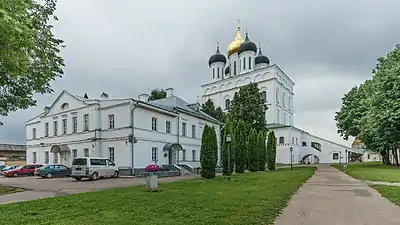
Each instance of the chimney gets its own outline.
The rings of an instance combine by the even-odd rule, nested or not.
[[[168,88],[164,91],[166,91],[166,96],[167,98],[170,97],[174,96],[174,89],[172,88]]]
[[[101,99],[108,99],[109,97],[107,93],[103,92],[100,96]]]
[[[84,99],[88,99],[88,97],[87,93],[85,93],[84,98]]]
[[[148,102],[150,97],[148,94],[141,94],[138,96],[139,100],[139,101],[146,102]]]

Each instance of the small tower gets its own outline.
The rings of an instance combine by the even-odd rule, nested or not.
[[[241,62],[240,64],[241,66],[240,70],[241,72],[239,73],[245,73],[254,70],[254,60],[256,56],[257,51],[257,47],[255,43],[250,40],[248,36],[248,34],[246,31],[246,35],[245,40],[240,46],[238,49],[238,55]]]
[[[263,55],[261,48],[260,46],[258,54],[255,59],[255,69],[259,69],[264,68],[269,66],[270,62],[269,58],[267,56]]]
[[[224,78],[224,70],[226,63],[226,57],[220,53],[219,46],[218,42],[217,44],[217,48],[216,53],[209,58],[209,67],[211,68],[212,76],[212,80],[219,80]]]
[[[233,76],[237,75],[240,73],[240,69],[241,67],[239,58],[238,54],[238,50],[240,46],[244,41],[244,40],[241,34],[240,21],[238,20],[236,35],[235,39],[229,44],[228,49],[228,54],[230,69],[230,75]]]

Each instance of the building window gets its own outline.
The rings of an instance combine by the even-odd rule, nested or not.
[[[246,58],[243,58],[243,70],[247,69],[246,68]]]
[[[58,121],[53,121],[54,126],[53,135],[56,136],[58,135]]]
[[[115,125],[114,120],[114,115],[112,114],[108,116],[109,120],[109,129],[114,129]]]
[[[296,138],[296,143],[295,143],[297,146],[298,142],[298,138]]]
[[[238,74],[237,73],[237,65],[235,64],[237,64],[235,60],[233,65],[234,69],[233,67],[234,71],[234,75]]]
[[[32,163],[35,163],[33,164],[37,163],[37,153],[36,152],[32,152]]]
[[[250,55],[249,60],[249,69],[252,69],[252,59]]]
[[[63,134],[67,134],[67,119],[63,119],[62,122],[63,130]]]
[[[217,69],[217,78],[220,78],[220,70],[218,66]]]
[[[33,128],[32,131],[32,138],[35,139],[36,139],[36,128]]]
[[[284,137],[282,135],[279,139],[279,144],[284,144]]]
[[[158,156],[157,158],[158,148],[156,147],[152,147],[152,160],[153,162],[157,162],[157,160]]]
[[[367,157],[367,159],[370,159],[370,154],[368,154]]]
[[[182,122],[182,136],[187,136],[187,128],[186,130],[187,126],[187,123],[186,122]]]
[[[196,161],[196,150],[192,150],[192,161]]]
[[[296,138],[292,137],[292,144],[295,144],[295,139]]]
[[[49,164],[49,151],[45,151],[45,164]]]
[[[285,93],[282,93],[282,104],[284,108],[286,106],[285,101]]]
[[[281,123],[280,122],[280,111],[281,110],[277,109],[277,124]]]
[[[73,158],[76,158],[77,156],[77,149],[74,149],[72,150],[73,154]]]
[[[286,112],[283,112],[283,120],[284,118],[283,124],[285,124],[286,126],[287,120],[287,116]]]
[[[289,125],[293,124],[292,123],[292,118],[290,114],[289,116]]]
[[[192,125],[192,138],[196,138],[196,126],[194,125]]]
[[[88,131],[89,129],[89,114],[85,114],[84,117],[84,131]]]
[[[45,137],[48,137],[49,135],[49,124],[47,121],[45,124]]]
[[[58,163],[58,153],[53,153],[53,163],[56,164]]]
[[[157,118],[153,117],[152,118],[152,129],[153,131],[157,131]]]
[[[186,149],[182,149],[182,161],[186,161]]]
[[[110,147],[108,148],[109,150],[109,159],[114,162],[115,160],[115,156],[114,147]]]
[[[84,150],[84,157],[89,157],[89,150],[90,149],[86,148]]]
[[[225,102],[225,110],[229,110],[230,104],[230,99],[226,99]]]
[[[215,79],[215,68],[213,68],[213,79]]]
[[[304,142],[303,140],[302,145],[303,146],[307,146],[307,142]]]
[[[292,107],[291,104],[292,106],[292,100],[290,96],[288,99],[288,107],[290,111]]]
[[[75,133],[77,132],[77,117],[74,117],[72,118],[73,124],[72,123],[73,127],[72,132]]]
[[[321,151],[321,144],[316,142],[311,142],[311,147],[312,147],[317,150],[320,151]]]
[[[262,98],[263,102],[267,102],[267,98],[266,91],[262,91],[260,94],[261,98]]]
[[[171,121],[166,121],[166,133],[171,133]]]
[[[279,90],[277,87],[276,92],[276,101],[279,105]]]
[[[338,160],[339,158],[339,154],[337,153],[333,153],[333,160]]]

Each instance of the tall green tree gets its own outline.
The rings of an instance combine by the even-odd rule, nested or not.
[[[259,156],[258,158],[259,150],[259,145],[257,131],[253,128],[252,128],[249,133],[248,140],[248,167],[249,171],[253,172],[257,172],[258,170],[258,164]]]
[[[235,163],[234,156],[234,150],[235,152],[234,143],[234,136],[232,126],[229,120],[228,119],[225,123],[225,125],[222,131],[223,132],[222,145],[222,161],[223,173],[224,175],[228,175],[228,145],[226,141],[227,135],[228,134],[230,134],[231,138],[230,149],[229,148],[230,156],[230,174],[233,172],[234,168],[234,161]]]
[[[58,20],[54,13],[56,6],[56,0],[44,0],[40,1],[30,0],[26,0],[10,1],[0,1],[0,106],[0,115],[6,116],[11,112],[20,109],[26,109],[37,104],[33,97],[35,93],[53,93],[49,82],[57,78],[62,76],[63,72],[64,61],[60,55],[60,50],[63,46],[63,41],[54,37],[52,30],[52,26],[48,20]]]
[[[270,131],[268,135],[267,144],[267,162],[268,170],[275,170],[276,158],[276,138],[274,132],[275,131]]]
[[[163,89],[153,89],[150,94],[150,96],[149,100],[151,101],[155,100],[162,99],[166,98],[167,94],[165,90]]]
[[[242,87],[241,87],[239,91],[235,93],[229,109],[228,115],[231,120],[233,124],[237,124],[239,120],[243,120],[250,127],[256,129],[256,131],[266,131],[266,112],[267,108],[259,92],[259,89],[256,83],[251,83]]]
[[[222,107],[216,107],[211,99],[208,99],[203,105],[202,103],[202,108],[204,112],[216,119],[222,122],[225,122],[225,118],[226,116],[223,112],[221,108]]]
[[[247,159],[246,149],[247,147],[247,137],[245,131],[245,125],[244,121],[239,121],[235,129],[234,135],[235,139],[235,143],[234,147],[235,151],[235,172],[238,173],[244,173]]]
[[[261,130],[258,134],[258,151],[259,149],[258,158],[258,170],[261,171],[265,171],[265,166],[267,162],[267,157],[266,140],[265,133],[262,131]]]
[[[217,165],[218,156],[218,152],[216,132],[215,132],[214,128],[207,125],[205,125],[204,130],[202,136],[201,151],[200,155],[201,169],[201,176],[208,179],[211,179],[215,177],[216,173],[215,169]]]

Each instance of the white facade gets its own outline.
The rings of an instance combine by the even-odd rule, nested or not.
[[[378,153],[370,151],[364,151],[363,155],[362,156],[362,162],[382,162],[382,156]]]
[[[362,153],[362,151],[338,144],[318,137],[300,129],[294,127],[294,83],[288,75],[283,72],[276,64],[270,65],[269,58],[264,56],[259,48],[258,54],[254,43],[249,40],[242,42],[239,49],[237,43],[241,40],[240,26],[238,26],[236,38],[229,46],[228,51],[227,73],[222,77],[218,79],[211,75],[214,71],[211,71],[207,82],[201,86],[202,90],[202,101],[203,103],[211,99],[216,107],[220,107],[225,111],[229,110],[229,105],[233,98],[235,92],[238,92],[241,87],[250,83],[256,83],[264,100],[268,108],[266,112],[266,119],[269,130],[274,130],[278,145],[276,163],[290,164],[291,160],[295,163],[338,163],[346,161],[345,155],[347,151]],[[224,60],[219,56],[214,55],[210,57],[209,64],[215,65]],[[290,147],[293,150],[291,158]],[[240,47],[242,51],[238,54]]]
[[[112,158],[120,168],[129,168],[142,169],[147,165],[155,163],[159,165],[170,164],[187,164],[194,167],[199,167],[201,140],[204,124],[213,125],[219,138],[220,127],[219,122],[201,111],[196,109],[197,105],[190,105],[172,94],[170,88],[169,92],[170,96],[165,99],[148,102],[146,96],[140,96],[140,101],[132,99],[88,99],[70,94],[66,91],[62,92],[53,104],[38,116],[30,120],[26,124],[27,163],[55,164],[59,163],[70,166],[74,157],[93,156]],[[178,144],[183,148],[180,152],[177,148],[163,149],[168,144]]]

